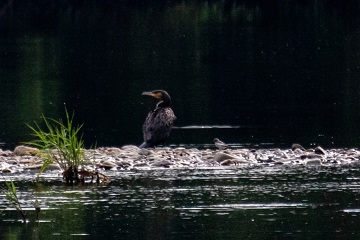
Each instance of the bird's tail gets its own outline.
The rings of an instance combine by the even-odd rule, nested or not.
[[[139,147],[140,148],[146,148],[150,147],[148,143],[147,142],[143,142]]]

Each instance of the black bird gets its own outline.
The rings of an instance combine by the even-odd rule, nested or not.
[[[162,90],[155,90],[151,92],[143,92],[142,95],[152,96],[160,100],[156,105],[156,108],[150,112],[149,112],[143,125],[143,131],[144,143],[140,145],[140,148],[144,148],[153,147],[159,144],[163,144],[168,138],[172,128],[173,124],[176,119],[173,111],[170,107],[171,99],[169,95],[166,91]]]

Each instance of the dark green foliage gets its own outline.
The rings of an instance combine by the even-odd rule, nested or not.
[[[54,162],[58,163],[64,171],[64,178],[71,182],[74,179],[78,179],[77,175],[78,167],[83,164],[84,156],[84,142],[81,137],[78,136],[79,132],[83,125],[74,126],[73,121],[74,114],[70,117],[65,107],[66,121],[64,124],[60,119],[59,121],[51,118],[42,117],[45,123],[46,130],[42,130],[40,126],[35,122],[35,127],[28,125],[36,139],[27,143],[40,149],[44,160],[44,164],[40,170],[40,173],[45,170],[48,165]]]

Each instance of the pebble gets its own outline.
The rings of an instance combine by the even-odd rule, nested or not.
[[[147,149],[143,148],[141,149],[140,149],[138,153],[141,155],[145,155],[146,156],[151,154],[151,151]]]
[[[57,163],[52,163],[47,166],[46,171],[51,171],[60,170],[58,171],[62,170],[59,164]]]
[[[317,154],[326,155],[326,151],[321,147],[319,146],[315,148],[314,152]]]
[[[173,165],[170,161],[166,160],[158,160],[160,161],[155,161],[155,162],[151,164],[151,166],[158,167],[165,167],[167,168],[171,166],[169,165]]]
[[[18,156],[35,155],[39,153],[39,149],[26,146],[20,145],[15,148],[13,154],[14,152],[14,155]]]
[[[319,159],[307,159],[309,160],[305,160],[305,165],[321,165],[321,160]]]
[[[217,152],[214,157],[213,160],[216,162],[223,162],[224,160],[231,159],[237,159],[237,157],[223,152]]]
[[[178,147],[171,148],[167,147],[147,149],[140,149],[136,146],[131,145],[127,145],[119,148],[115,147],[105,147],[94,149],[85,150],[85,158],[86,164],[105,170],[121,171],[124,170],[152,168],[176,168],[231,167],[251,165],[264,165],[268,166],[283,165],[287,166],[298,165],[311,166],[334,165],[340,166],[346,164],[359,163],[360,157],[360,150],[355,148],[349,149],[323,149],[321,146],[311,150],[302,150],[299,146],[286,149],[240,149],[232,148],[221,151],[217,149],[202,149]],[[14,151],[4,150],[0,149],[0,174],[8,174],[20,172],[24,170],[39,171],[44,161],[36,154],[39,150],[35,148],[30,148],[26,146],[18,146]],[[61,171],[60,166],[56,163],[49,165],[48,170],[54,170]]]

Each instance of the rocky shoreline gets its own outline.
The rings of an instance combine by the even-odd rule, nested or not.
[[[208,167],[262,165],[312,165],[337,165],[350,164],[359,162],[360,156],[360,150],[355,148],[351,149],[324,149],[320,147],[312,149],[305,149],[295,143],[290,149],[281,149],[277,148],[267,149],[249,149],[239,148],[219,150],[220,149],[206,149],[186,148],[180,147],[176,148],[164,147],[149,149],[141,149],[136,146],[128,145],[120,148],[114,147],[104,147],[85,150],[86,167],[103,171],[111,170],[115,171],[137,169],[168,168],[197,168]],[[39,155],[39,149],[24,146],[18,146],[13,151],[0,149],[0,173],[5,174],[17,173],[29,170],[38,170],[42,166],[43,161]],[[54,163],[48,167],[47,171],[63,171],[58,164]]]

